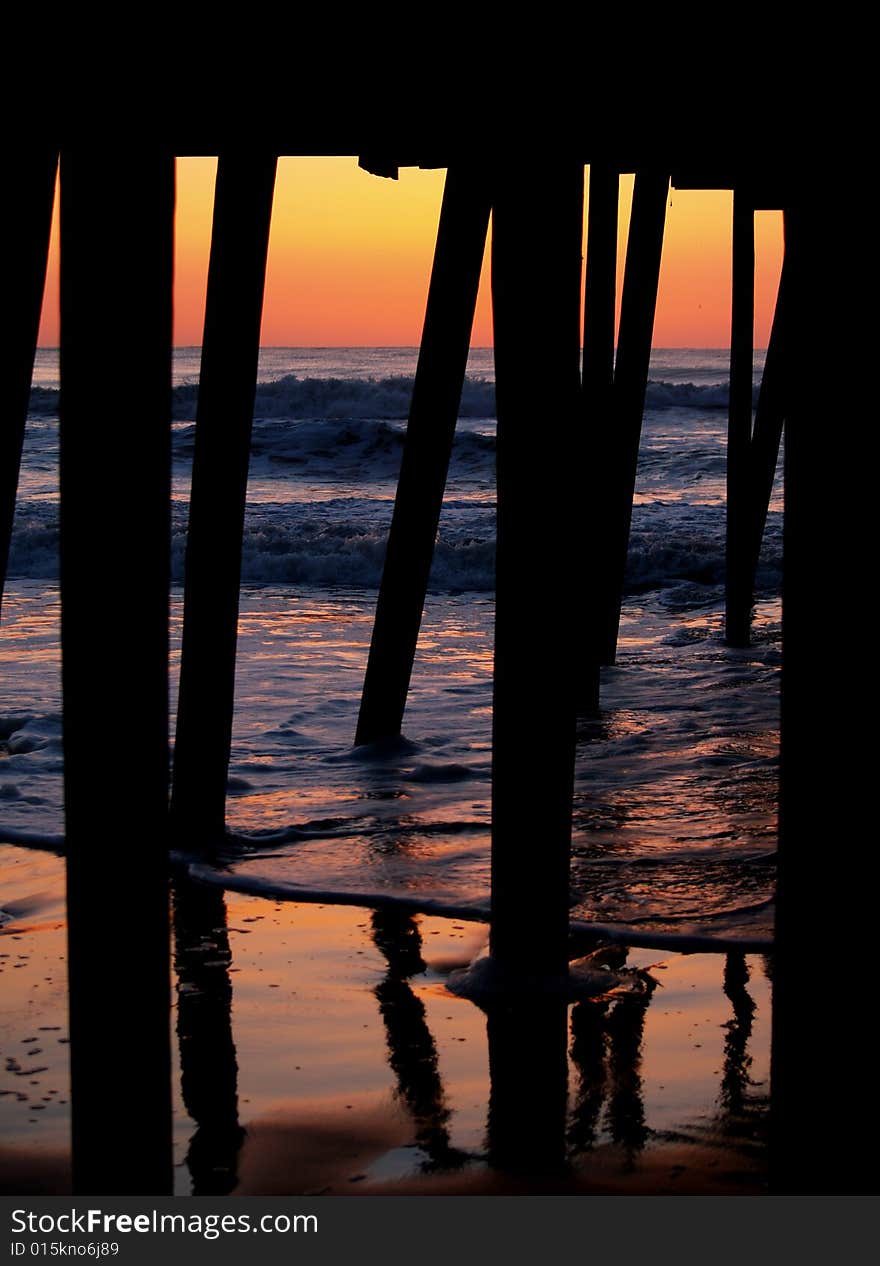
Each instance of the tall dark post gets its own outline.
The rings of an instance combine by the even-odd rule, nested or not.
[[[582,434],[583,460],[579,464],[584,480],[584,521],[582,529],[586,553],[582,624],[585,642],[579,679],[578,710],[582,715],[594,715],[598,710],[601,625],[600,573],[597,560],[605,519],[605,496],[613,385],[619,186],[617,170],[595,163],[590,167],[584,314],[583,387],[584,426]]]
[[[580,291],[583,220],[583,167],[573,161],[542,164],[539,176],[528,164],[498,174],[494,203],[492,262],[498,431],[497,450],[497,551],[493,729],[491,953],[502,975],[539,981],[567,973],[570,839],[575,732],[574,589],[576,584],[575,511],[576,434],[580,423]],[[526,566],[536,556],[542,565],[538,585]]]
[[[218,165],[200,378],[186,557],[185,603],[173,779],[172,818],[176,837],[184,848],[207,848],[224,833],[226,785],[231,744],[242,541],[251,432],[257,376],[260,332],[276,161],[274,155],[221,154]]]
[[[749,575],[750,507],[750,463],[754,353],[753,343],[755,271],[754,212],[751,197],[745,189],[733,191],[731,343],[727,456],[726,581],[725,633],[728,645],[748,646],[751,620],[752,586]]]
[[[777,469],[783,426],[788,405],[787,394],[788,367],[785,360],[789,354],[791,314],[787,265],[783,262],[778,293],[757,404],[749,460],[749,498],[746,552],[748,599],[751,604],[765,525]]]
[[[771,1072],[771,1182],[776,1193],[878,1194],[877,1141],[880,1124],[876,1043],[869,1034],[874,1003],[858,965],[872,962],[876,932],[877,852],[863,839],[864,824],[875,808],[876,761],[872,743],[862,740],[866,701],[876,689],[876,664],[872,648],[860,657],[858,680],[834,692],[833,704],[820,716],[821,692],[840,620],[863,591],[869,561],[855,543],[870,541],[876,512],[871,465],[858,461],[860,449],[844,419],[855,425],[867,415],[864,378],[836,372],[837,365],[869,363],[870,332],[839,316],[855,310],[865,284],[862,234],[853,232],[851,205],[818,195],[811,177],[786,213],[786,281],[790,288],[791,336],[786,423],[780,829]],[[817,953],[817,928],[830,918],[846,929],[843,955]]]
[[[361,744],[399,735],[402,725],[465,374],[490,212],[490,195],[485,179],[472,170],[451,168],[446,181],[417,370],[355,741]]]
[[[603,584],[605,612],[601,662],[612,665],[615,659],[641,432],[649,368],[669,183],[668,173],[648,168],[637,173],[635,179],[624,276],[614,382],[612,431],[609,437],[607,517],[602,538],[608,542],[605,554],[607,561]]]
[[[11,319],[1,344],[0,379],[4,391],[2,424],[0,428],[0,605],[5,584],[25,426],[44,291],[58,155],[54,148],[5,156],[6,188],[4,207],[7,218],[5,234],[8,247],[4,260],[4,304]]]
[[[60,434],[62,651],[74,1190],[80,1194],[157,1194],[171,1191],[171,1146],[168,837],[168,637],[171,373],[174,163],[170,155],[106,147],[61,154],[61,427]],[[129,394],[123,419],[105,389],[107,364],[121,366],[137,390]],[[102,718],[116,717],[118,732],[96,748]],[[116,477],[107,474],[108,435],[112,436]]]

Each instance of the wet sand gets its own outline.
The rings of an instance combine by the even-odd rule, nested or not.
[[[179,1194],[757,1194],[765,1191],[770,993],[762,957],[631,950],[629,965],[648,969],[659,984],[650,996],[585,1002],[538,1019],[525,1012],[495,1019],[445,989],[446,973],[478,953],[487,930],[452,920],[271,901],[189,884],[176,890],[173,1043],[175,1191]],[[62,861],[47,854],[4,848],[4,908],[11,916],[0,929],[0,965],[5,1001],[0,1029],[0,1191],[18,1194],[69,1189],[69,1097]],[[126,1056],[114,1043],[112,998],[107,1001],[107,1029],[95,1036],[94,1059],[120,1061]]]

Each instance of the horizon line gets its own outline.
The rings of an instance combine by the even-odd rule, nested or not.
[[[385,350],[420,351],[420,344],[375,343],[365,344],[342,343],[338,344],[272,344],[260,344],[260,351],[277,350],[322,351],[347,350]],[[664,344],[651,347],[651,351],[730,351],[729,344]],[[172,345],[172,351],[193,350],[202,348],[202,344],[181,343]],[[38,344],[36,351],[60,351],[60,344]],[[494,351],[493,345],[470,345],[469,351]],[[768,350],[767,348],[757,346],[752,349],[756,352]]]

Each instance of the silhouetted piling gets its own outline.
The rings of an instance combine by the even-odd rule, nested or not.
[[[490,211],[490,194],[485,178],[472,169],[450,169],[446,181],[423,331],[403,454],[355,740],[359,745],[400,734],[424,604],[466,368]]]
[[[274,156],[235,153],[219,157],[198,401],[186,558],[184,618],[174,764],[172,810],[174,829],[183,847],[204,848],[222,836],[225,826],[225,799],[231,743],[242,544],[250,443],[258,366],[260,331],[276,163]]]
[[[590,168],[586,258],[583,357],[583,390],[585,411],[592,426],[607,425],[606,413],[613,384],[619,187],[619,177],[616,169],[593,163]]]
[[[618,225],[619,179],[617,171],[597,163],[590,166],[585,287],[582,388],[584,422],[582,439],[583,455],[579,465],[583,480],[583,521],[580,526],[585,559],[580,640],[583,650],[579,678],[578,711],[581,716],[597,715],[599,707],[599,674],[601,655],[602,608],[599,553],[602,549],[614,368],[616,280]]]
[[[0,606],[5,584],[23,442],[44,291],[58,157],[56,147],[5,156],[6,182],[4,209],[7,220],[5,235],[8,247],[4,257],[4,304],[9,318],[2,343],[2,368],[0,374],[3,392],[3,418],[0,427]]]
[[[613,664],[615,660],[641,431],[649,369],[669,183],[669,173],[653,169],[640,170],[635,177],[622,296],[614,380],[612,421],[607,460],[607,493],[603,539],[607,542],[604,554],[603,602],[605,606],[601,653],[603,663]]]
[[[497,407],[497,563],[493,722],[491,954],[501,969],[516,979],[544,980],[567,973],[569,872],[575,732],[574,589],[577,583],[574,504],[577,431],[580,425],[580,288],[583,221],[583,167],[571,162],[544,165],[539,178],[526,167],[499,175],[494,202],[492,263]]]
[[[790,333],[789,326],[791,318],[786,266],[784,261],[757,404],[749,460],[749,490],[748,519],[745,525],[748,602],[751,607],[766,520],[773,491],[787,406],[787,389],[788,369],[786,363]]]
[[[745,190],[735,190],[733,204],[731,336],[727,455],[726,559],[725,634],[727,643],[734,646],[748,646],[751,620],[752,590],[749,561],[750,553],[752,404],[754,361],[754,316],[755,260],[754,211],[750,195]]]
[[[811,171],[796,205],[786,212],[786,282],[791,316],[786,418],[780,832],[773,993],[771,1112],[771,1181],[776,1193],[877,1194],[878,1084],[876,1046],[867,1027],[873,1002],[876,937],[877,851],[865,841],[864,827],[875,811],[876,762],[872,744],[861,741],[866,703],[877,673],[873,647],[859,654],[857,677],[844,659],[832,665],[841,621],[865,581],[865,557],[857,547],[874,529],[873,470],[853,460],[857,450],[848,427],[862,424],[867,408],[863,372],[869,345],[868,331],[840,319],[863,294],[862,239],[852,233],[850,204],[817,195]],[[821,933],[832,927],[835,950]],[[858,366],[852,377],[838,366]]]
[[[62,651],[74,1190],[79,1194],[157,1194],[171,1191],[171,1146],[168,843],[168,628],[171,376],[174,166],[171,156],[103,146],[97,150],[64,152],[61,165],[61,377],[60,432]],[[106,390],[107,364],[119,367],[137,388],[127,399],[124,426],[118,420],[118,403]],[[112,436],[116,479],[107,473],[108,436]]]

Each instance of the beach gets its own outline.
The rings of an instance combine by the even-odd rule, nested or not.
[[[500,1194],[504,1193],[757,1194],[765,1189],[770,993],[763,956],[632,952],[627,960],[657,978],[651,998],[589,1001],[568,1009],[558,1034],[567,1050],[563,1109],[553,1152],[532,1147],[530,1169],[505,1173],[497,1167],[497,1147],[507,1128],[497,1116],[503,1076],[493,1090],[485,1013],[444,987],[449,970],[481,951],[486,928],[454,921],[222,894],[215,886],[195,885],[195,894],[177,895],[173,1016],[175,1193],[180,1194]],[[62,862],[31,850],[16,850],[8,861],[15,916],[2,928],[3,1016],[0,1121],[3,1191],[23,1194],[69,1190],[69,1086],[66,1059],[65,936]],[[507,1108],[526,1132],[535,1091],[525,1078]],[[107,1030],[95,1036],[95,1060],[125,1060],[115,1042],[110,999]],[[496,1068],[511,1051],[491,1051]]]
[[[575,926],[610,929],[630,950],[623,967],[651,974],[649,994],[584,1001],[547,1018],[493,1017],[446,990],[447,975],[483,950],[488,916],[494,547],[494,388],[491,350],[473,348],[402,739],[358,748],[353,740],[416,355],[415,349],[279,349],[262,349],[244,543],[234,728],[224,847],[208,859],[182,846],[174,859],[173,1009],[175,1186],[178,1193],[617,1192],[756,1193],[765,1189],[770,1005],[767,952],[773,932],[780,644],[781,496],[774,494],[759,572],[752,646],[734,650],[722,640],[727,351],[654,351],[644,427],[617,664],[603,670],[600,715],[578,721],[570,909]],[[64,1190],[69,1180],[57,499],[57,355],[39,351],[0,634],[0,938],[10,1003],[4,1010],[0,1143],[4,1190]],[[173,734],[198,348],[175,351],[170,717]],[[115,529],[95,506],[95,637],[124,638],[106,598],[118,580],[103,570],[102,540]],[[115,708],[95,711],[92,737],[94,795],[101,796],[103,747],[127,742],[129,720],[122,693]],[[548,1066],[543,1107],[514,1055],[533,1031],[547,1038],[529,1057]],[[95,1035],[95,1060],[118,1060],[109,998],[107,1031]],[[552,422],[540,421],[534,442],[553,443]],[[522,577],[542,601],[540,567]],[[107,901],[126,901],[108,868]]]

